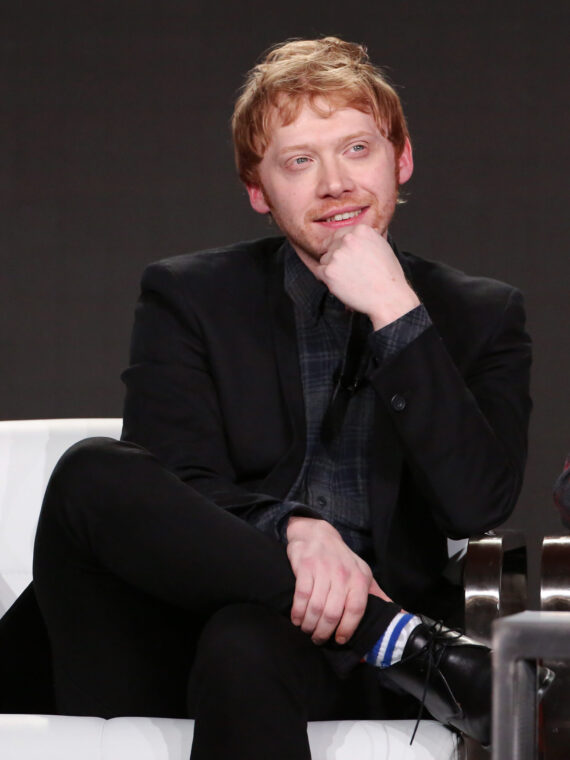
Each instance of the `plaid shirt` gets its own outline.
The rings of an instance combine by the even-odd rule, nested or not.
[[[363,558],[371,560],[372,548],[367,481],[367,468],[375,395],[371,385],[365,381],[350,399],[339,435],[329,444],[322,443],[321,425],[335,386],[346,349],[351,314],[338,299],[329,293],[325,285],[316,279],[289,245],[285,260],[285,288],[294,305],[307,430],[306,454],[300,473],[277,517],[283,531],[286,524],[285,518],[300,504],[309,506],[337,528],[348,545]],[[375,333],[370,322],[368,341],[371,362],[378,364],[399,352],[421,334],[432,323],[425,308],[421,305]]]

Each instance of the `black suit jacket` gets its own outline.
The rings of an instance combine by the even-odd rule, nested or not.
[[[375,390],[374,438],[369,465],[369,491],[376,558],[375,577],[389,595],[409,610],[439,614],[445,589],[441,574],[447,561],[446,537],[468,537],[503,523],[513,509],[520,489],[526,453],[526,436],[530,405],[528,389],[531,356],[520,292],[491,279],[470,277],[454,269],[407,254],[398,254],[409,281],[426,307],[434,324],[396,357],[372,371],[370,379]],[[148,448],[174,472],[222,507],[252,521],[269,505],[285,497],[301,467],[305,451],[305,420],[293,306],[283,287],[283,238],[270,238],[161,261],[146,268],[135,319],[130,366],[122,376],[126,385],[123,438]]]

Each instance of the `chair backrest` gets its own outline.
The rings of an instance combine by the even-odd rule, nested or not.
[[[120,436],[122,422],[119,418],[87,419],[63,419],[0,421],[0,616],[7,610],[31,580],[33,548],[36,527],[45,489],[53,468],[64,451],[77,441],[94,436],[106,436],[116,438]]]

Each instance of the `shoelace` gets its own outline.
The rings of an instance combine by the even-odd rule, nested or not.
[[[418,714],[412,735],[410,741],[410,747],[413,743],[424,711],[426,697],[430,679],[433,668],[438,668],[442,658],[450,644],[464,635],[462,631],[456,628],[451,629],[447,629],[441,621],[435,621],[428,629],[428,643],[406,660],[416,658],[427,652],[427,667],[423,690]],[[437,640],[444,629],[455,634],[455,638],[445,641]],[[441,648],[437,656],[434,651],[437,643]]]
[[[410,742],[411,747],[416,735],[423,714],[429,681],[434,667],[438,667],[449,645],[465,634],[460,628],[448,628],[440,621],[436,621],[428,628],[429,642],[418,651],[406,659],[406,661],[420,656],[426,652],[428,653],[428,665],[418,714]],[[538,692],[537,698],[539,703],[555,678],[555,673],[547,667],[539,665]],[[445,628],[455,636],[442,641],[439,636]],[[436,644],[442,648],[437,656],[433,656]]]

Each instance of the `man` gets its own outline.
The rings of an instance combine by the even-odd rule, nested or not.
[[[76,445],[60,460],[47,491],[36,539],[34,584],[51,639],[58,710],[76,714],[194,715],[197,719],[192,758],[309,758],[306,720],[388,713],[395,698],[389,688],[421,698],[436,718],[489,742],[490,663],[487,649],[418,616],[450,619],[456,607],[457,589],[445,578],[447,537],[463,538],[498,525],[510,514],[519,492],[525,460],[530,352],[520,294],[509,287],[398,252],[387,234],[400,187],[413,173],[412,151],[399,99],[361,47],[335,38],[280,44],[250,74],[234,110],[233,129],[238,169],[254,211],[272,216],[284,235],[160,262],[145,271],[132,340],[122,443],[96,439]]]

